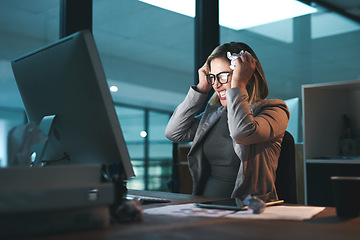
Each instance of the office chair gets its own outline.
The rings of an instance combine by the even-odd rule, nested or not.
[[[293,136],[287,131],[286,131],[283,138],[280,155],[278,161],[278,167],[276,171],[276,179],[275,184],[277,192],[279,199],[283,199],[287,203],[292,203],[297,204],[296,178],[295,149],[295,144]]]

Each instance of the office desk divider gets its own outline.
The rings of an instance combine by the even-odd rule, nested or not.
[[[42,167],[34,167],[20,166],[4,168],[0,168],[0,236],[27,236],[99,228],[109,226],[111,217],[110,216],[109,207],[114,201],[114,188],[112,182],[101,182],[100,176],[101,166],[94,164],[89,165],[62,165]]]

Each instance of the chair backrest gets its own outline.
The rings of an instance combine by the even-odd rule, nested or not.
[[[287,130],[284,135],[281,147],[281,150],[278,162],[278,167],[276,171],[276,179],[275,184],[277,191],[279,199],[283,199],[287,203],[297,203],[296,179],[296,174],[295,151],[295,144],[293,136]]]

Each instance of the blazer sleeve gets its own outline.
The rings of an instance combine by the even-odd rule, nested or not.
[[[192,86],[184,100],[175,110],[169,121],[165,131],[165,136],[170,140],[176,142],[189,142],[193,141],[196,132],[200,121],[201,115],[197,116],[196,115],[203,105],[206,100],[207,95],[199,92],[194,89],[196,88]]]
[[[249,97],[247,91],[243,89],[232,88],[226,91],[228,114],[228,122],[230,134],[234,141],[238,144],[248,145],[258,143],[269,141],[285,133],[290,116],[288,109],[284,101],[278,99],[266,100],[256,103],[256,105],[251,111],[248,101]]]

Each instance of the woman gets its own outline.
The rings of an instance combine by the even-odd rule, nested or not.
[[[268,88],[260,62],[251,48],[244,43],[232,42],[218,46],[211,54],[203,67],[198,70],[199,82],[197,86],[191,87],[185,99],[175,110],[166,129],[166,138],[176,142],[193,142],[188,155],[188,161],[193,183],[193,194],[214,197],[228,197],[244,199],[249,194],[260,198],[265,201],[277,199],[275,183],[277,163],[281,148],[281,142],[289,120],[289,112],[285,103],[281,100],[267,100]],[[205,110],[201,115],[195,116],[202,106],[211,87],[216,91],[209,101]]]

